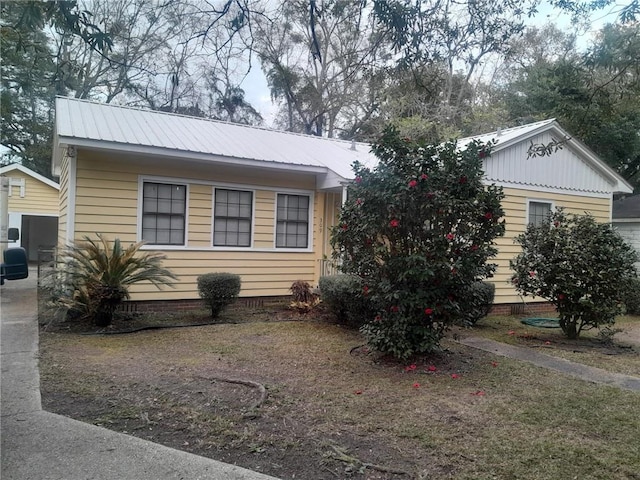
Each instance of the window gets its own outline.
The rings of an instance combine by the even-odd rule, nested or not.
[[[214,225],[213,244],[217,246],[251,247],[251,242],[252,209],[253,199],[253,192],[222,189],[215,189]]]
[[[310,197],[302,195],[277,194],[276,240],[276,248],[307,248],[309,245],[309,213]]]
[[[185,245],[185,237],[186,195],[186,185],[144,182],[143,189],[142,239],[150,244],[163,245]]]
[[[532,224],[535,226],[541,225],[543,221],[547,219],[552,209],[552,203],[549,202],[531,201],[529,202],[528,217],[528,224]]]

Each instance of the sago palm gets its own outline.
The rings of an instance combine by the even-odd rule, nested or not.
[[[77,313],[84,317],[93,317],[98,325],[105,326],[111,323],[114,310],[126,299],[130,298],[129,287],[135,283],[148,282],[159,288],[163,286],[171,286],[176,277],[172,272],[161,265],[166,256],[156,252],[140,252],[143,242],[134,243],[125,248],[117,237],[112,243],[102,235],[97,233],[98,241],[85,236],[84,241],[68,247],[61,256],[67,278],[68,289],[67,302]]]

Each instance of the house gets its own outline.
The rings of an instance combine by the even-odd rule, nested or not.
[[[70,243],[98,233],[127,242],[146,241],[144,248],[161,251],[168,257],[164,262],[179,278],[175,289],[157,290],[151,286],[137,285],[132,291],[132,301],[151,306],[149,302],[168,301],[181,305],[199,302],[195,279],[206,272],[227,271],[242,276],[242,297],[286,296],[293,281],[302,280],[316,284],[331,253],[329,238],[353,175],[351,165],[356,160],[371,167],[377,163],[367,144],[302,135],[216,121],[65,98],[57,98],[53,162],[54,174],[60,176],[60,202],[59,245]],[[576,139],[568,139],[562,149],[547,157],[527,158],[529,144],[569,138],[556,121],[550,120],[477,137],[481,140],[495,139],[494,153],[485,163],[487,182],[504,186],[507,234],[499,243],[496,302],[507,305],[522,302],[510,285],[509,260],[518,252],[512,238],[523,232],[528,222],[540,220],[549,210],[561,206],[578,213],[589,211],[602,221],[610,221],[613,192],[630,192],[630,186]]]
[[[613,202],[612,223],[618,232],[629,244],[635,248],[640,256],[640,194],[617,199]],[[640,273],[640,262],[635,263]]]
[[[26,249],[29,261],[38,261],[38,250],[42,248],[48,249],[56,246],[58,234],[59,184],[20,164],[12,164],[0,168],[0,175],[8,178],[9,187],[8,198],[8,228],[18,228],[19,236],[18,245]]]

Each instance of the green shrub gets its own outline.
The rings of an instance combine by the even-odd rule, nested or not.
[[[627,313],[633,315],[640,315],[640,278],[636,277],[631,279],[628,286],[624,299],[624,303],[626,308]]]
[[[522,252],[510,263],[514,273],[512,281],[517,290],[524,295],[532,295],[546,299],[555,306],[559,314],[560,325],[565,335],[571,339],[578,338],[580,331],[614,323],[615,317],[624,311],[624,296],[630,282],[636,275],[634,264],[638,257],[636,253],[609,224],[599,223],[590,215],[569,215],[559,209],[538,226],[529,225],[525,233],[516,238],[516,242],[522,246]]]
[[[332,275],[321,277],[319,281],[320,293],[322,299],[324,303],[339,322],[353,328],[359,328],[366,323],[372,320],[376,314],[376,309],[370,299],[363,294],[363,282],[359,277],[350,275]]]
[[[498,253],[494,240],[505,232],[501,202],[504,195],[501,187],[483,183],[483,161],[490,153],[490,146],[473,141],[462,149],[454,142],[432,145],[417,144],[410,139],[401,137],[392,129],[388,129],[372,150],[380,160],[375,168],[370,169],[358,163],[354,165],[355,181],[349,188],[348,197],[342,208],[339,221],[332,231],[331,242],[343,273],[364,279],[363,292],[378,308],[373,320],[365,324],[361,329],[371,347],[381,352],[405,359],[413,355],[438,351],[446,329],[460,320],[460,297],[469,284],[492,276],[497,266],[488,261]]]
[[[488,315],[493,305],[495,294],[495,285],[491,282],[475,282],[468,286],[460,301],[461,315],[461,323],[470,326],[475,325],[481,319]]]
[[[139,251],[144,242],[134,243],[125,248],[117,237],[112,243],[101,234],[97,234],[97,241],[85,236],[83,241],[70,246],[63,250],[59,256],[57,268],[51,272],[45,283],[49,284],[55,292],[55,302],[68,310],[68,319],[92,319],[98,327],[108,326],[112,321],[115,309],[125,300],[129,298],[129,287],[140,282],[148,282],[157,287],[172,286],[176,276],[169,270],[162,267],[162,262],[166,257],[160,253]]]
[[[199,276],[197,280],[199,294],[210,308],[212,318],[217,318],[223,309],[237,299],[241,288],[241,281],[240,276],[235,274],[221,272],[223,273],[210,273]]]

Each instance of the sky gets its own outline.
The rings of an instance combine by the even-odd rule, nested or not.
[[[258,61],[254,61],[251,69],[241,86],[245,91],[246,99],[264,118],[266,127],[273,127],[273,122],[277,109],[271,99],[268,84]],[[592,14],[589,30],[584,31],[578,31],[578,46],[585,49],[593,35],[607,23],[613,23],[618,15],[619,6],[614,6]],[[546,1],[538,8],[538,14],[530,20],[527,24],[541,26],[550,22],[555,24],[563,30],[571,30],[575,29],[568,14],[562,13],[558,14],[558,10],[551,7]]]

